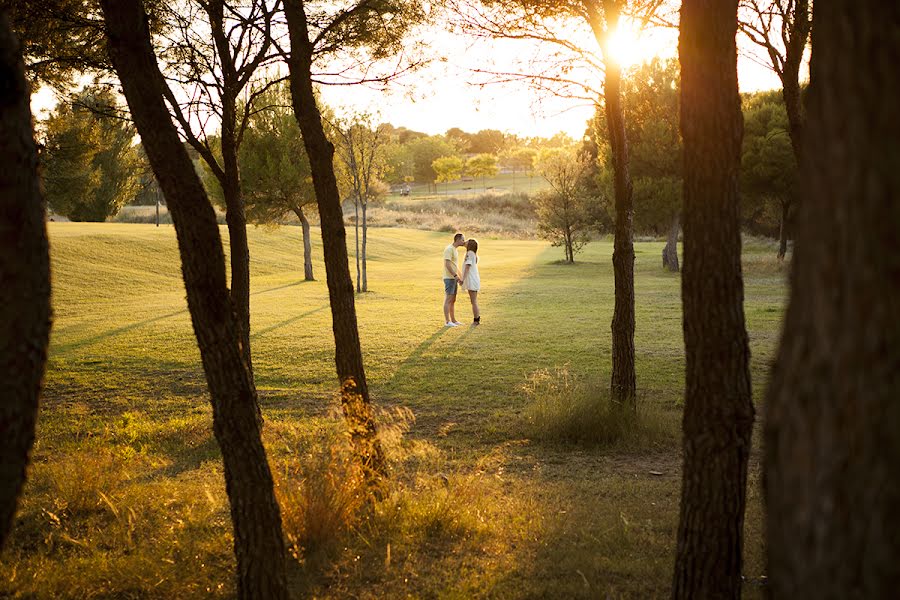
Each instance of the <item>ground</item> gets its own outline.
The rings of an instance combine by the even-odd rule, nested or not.
[[[479,239],[483,326],[443,328],[440,254],[450,235],[403,229],[369,230],[369,292],[356,297],[362,343],[372,395],[380,407],[395,480],[388,497],[342,532],[337,524],[316,536],[290,525],[315,509],[292,500],[291,490],[307,489],[316,472],[334,472],[342,422],[334,416],[336,384],[327,290],[316,229],[315,282],[303,282],[299,228],[251,228],[252,285],[252,351],[265,425],[265,440],[278,481],[288,536],[304,540],[291,562],[291,583],[297,597],[576,597],[645,598],[669,595],[680,489],[679,428],[684,369],[679,276],[661,269],[661,242],[636,244],[637,368],[640,405],[668,423],[656,436],[640,443],[599,447],[542,443],[527,415],[535,398],[525,385],[541,372],[548,381],[569,382],[601,390],[608,384],[613,290],[610,240],[590,243],[574,265],[561,264],[562,250],[537,240]],[[231,597],[233,588],[231,539],[218,450],[211,433],[211,413],[185,301],[173,228],[168,225],[50,223],[54,318],[50,357],[32,467],[16,527],[0,569],[0,597],[99,597],[116,598]],[[745,243],[744,266],[747,325],[751,341],[754,397],[759,404],[776,344],[785,296],[785,273],[768,242]],[[764,573],[758,467],[751,465],[745,551],[745,597],[758,597]],[[467,299],[459,297],[457,317],[468,324],[471,315]],[[325,523],[339,492],[315,515]]]

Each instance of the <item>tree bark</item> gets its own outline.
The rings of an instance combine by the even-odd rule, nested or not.
[[[362,282],[361,289],[364,293],[368,291],[367,286],[367,201],[362,203],[362,247],[361,251],[362,259],[361,274]]]
[[[6,11],[0,11],[0,98],[0,188],[0,370],[0,486],[0,550],[11,530],[18,502],[26,477],[26,470],[35,436],[35,427],[42,382],[46,364],[51,322],[49,250],[45,222],[46,210],[38,175],[38,156],[32,132],[29,89],[24,76],[24,64],[19,43],[14,35]]]
[[[310,163],[320,216],[327,284],[329,291],[335,347],[335,364],[341,387],[342,408],[349,425],[354,446],[368,472],[376,479],[386,475],[386,464],[379,440],[368,391],[359,338],[352,280],[350,276],[345,231],[339,193],[333,167],[334,147],[326,137],[313,88],[311,71],[313,51],[302,0],[288,0],[284,3],[291,44],[291,54],[288,63],[293,107],[301,132]]]
[[[779,247],[777,257],[780,259],[784,259],[787,250],[788,234],[788,221],[789,213],[792,202],[788,199],[782,199],[781,204],[781,216],[779,234]]]
[[[314,281],[312,261],[311,241],[310,232],[310,224],[303,211],[302,206],[296,206],[294,211],[300,221],[302,233],[304,253],[304,277],[305,281]]]
[[[683,460],[682,489],[672,598],[678,599],[701,598],[740,598],[743,530],[748,462],[754,413],[751,395],[748,338],[744,322],[738,182],[743,125],[737,78],[737,0],[684,0],[681,11],[679,49],[682,76],[681,129],[684,142],[684,258],[682,279],[683,323],[686,357],[686,386],[683,422]]]
[[[354,210],[355,248],[356,276],[356,291],[357,293],[361,292],[361,269],[360,246],[360,230],[359,207],[360,201],[358,195],[354,200]]]
[[[791,281],[791,299],[767,397],[764,462],[769,571],[774,597],[803,599],[894,598],[900,585],[900,477],[900,401],[900,247],[896,224],[900,223],[900,155],[897,144],[900,130],[896,104],[900,89],[896,66],[900,63],[900,5],[873,0],[817,2],[813,17],[811,72],[801,183]]]
[[[662,252],[662,257],[663,267],[671,272],[678,272],[680,268],[677,250],[677,243],[680,230],[680,214],[676,212],[673,217],[668,231],[667,242]]]
[[[241,89],[224,26],[224,1],[214,0],[206,5],[216,50],[222,65],[222,118],[221,129],[222,173],[221,183],[226,209],[226,223],[228,227],[231,271],[231,296],[238,318],[240,328],[241,350],[252,380],[253,374],[250,340],[250,260],[245,212],[241,186],[238,160],[237,99]],[[261,421],[261,411],[257,406],[257,418]]]
[[[223,456],[225,481],[234,529],[234,549],[237,561],[237,590],[239,598],[287,598],[284,552],[279,509],[257,419],[257,398],[248,367],[242,356],[239,323],[226,283],[225,261],[215,214],[163,102],[163,80],[152,49],[147,17],[139,0],[103,0],[101,4],[104,14],[109,53],[145,150],[171,212],[177,236],[189,309],[210,393],[213,412],[213,430]]]
[[[615,61],[610,59],[607,51],[606,70],[604,84],[605,109],[612,153],[614,174],[615,216],[613,262],[615,303],[611,326],[612,340],[612,356],[611,395],[614,402],[636,408],[636,385],[634,340],[635,322],[633,225],[633,190],[628,165],[628,148],[625,127],[625,118],[621,92],[621,68]],[[619,21],[618,2],[604,1],[607,31],[615,31]]]

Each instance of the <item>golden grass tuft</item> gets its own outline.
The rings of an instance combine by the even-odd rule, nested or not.
[[[547,443],[584,445],[626,450],[672,449],[678,442],[677,419],[658,407],[651,407],[639,402],[636,410],[616,404],[610,399],[608,389],[598,383],[586,382],[563,366],[553,370],[543,369],[530,374],[521,389],[529,402],[523,412],[526,433],[534,440]]]

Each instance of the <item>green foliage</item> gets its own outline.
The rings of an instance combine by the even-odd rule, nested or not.
[[[414,139],[406,145],[411,164],[411,174],[416,182],[427,183],[433,183],[437,177],[433,164],[436,159],[455,155],[456,151],[452,144],[441,136],[431,136]]]
[[[244,203],[248,221],[260,223],[278,222],[286,213],[300,211],[305,206],[315,202],[310,166],[297,121],[290,107],[290,91],[286,82],[274,86],[259,96],[255,103],[258,108],[251,113],[238,154]]]
[[[742,150],[741,175],[742,208],[744,224],[750,231],[772,235],[777,234],[780,217],[780,201],[791,200],[796,191],[798,170],[788,131],[787,114],[780,91],[758,93],[745,96],[743,104],[744,120],[744,134]]]
[[[681,146],[678,105],[680,73],[677,60],[666,61],[656,58],[635,68],[623,76],[622,85],[627,140],[629,145],[629,167],[633,182],[634,226],[636,231],[658,235],[667,230],[674,217],[681,209]],[[612,161],[607,124],[604,109],[600,106],[594,120],[597,131],[600,158],[603,166],[600,184],[606,196],[613,197]]]
[[[133,126],[123,117],[112,93],[108,89],[94,86],[86,88],[71,98],[71,102],[63,102],[44,124],[46,139],[42,162],[47,201],[52,209],[74,221],[102,221],[117,214],[121,207],[133,198],[138,191],[141,166],[138,152],[132,144],[135,134]]]
[[[449,156],[436,159],[432,164],[432,166],[437,175],[437,182],[448,182],[459,178],[464,168],[464,164],[461,158],[457,156]]]
[[[367,205],[369,201],[379,198],[387,189],[382,180],[389,168],[385,148],[388,139],[384,128],[372,126],[370,115],[357,115],[348,120],[338,120],[334,122],[333,133],[336,149],[335,161],[336,173],[345,196],[349,196],[363,205]]]
[[[495,175],[498,171],[497,160],[496,156],[492,154],[482,153],[469,158],[466,162],[465,167],[466,172],[473,177],[486,177]]]
[[[549,240],[554,246],[564,246],[566,262],[574,262],[574,257],[587,241],[586,231],[590,222],[588,208],[589,198],[586,194],[584,176],[587,166],[579,157],[573,147],[568,149],[556,148],[542,150],[537,157],[536,169],[549,183],[551,188],[536,195],[534,201],[538,222],[538,231],[542,238]]]

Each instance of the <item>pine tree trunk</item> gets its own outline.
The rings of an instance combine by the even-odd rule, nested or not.
[[[613,262],[615,299],[613,320],[611,324],[612,342],[612,370],[610,391],[613,401],[623,406],[636,407],[636,385],[634,340],[635,322],[633,222],[633,192],[628,163],[628,149],[625,128],[624,108],[622,104],[620,67],[612,60],[607,60],[604,84],[605,108],[612,152],[614,175],[615,217]],[[618,22],[618,13],[613,11],[614,2],[605,2],[608,29],[614,30]]]
[[[212,0],[206,7],[216,51],[221,61],[223,86],[221,91],[222,115],[221,127],[222,177],[220,181],[226,207],[226,222],[229,233],[229,241],[231,272],[231,297],[237,314],[241,340],[241,351],[253,381],[253,372],[250,339],[250,260],[245,212],[242,194],[238,161],[237,118],[237,99],[240,92],[240,86],[224,25],[225,5],[224,0]],[[262,422],[261,410],[257,407],[257,418]]]
[[[293,209],[301,224],[303,246],[304,252],[304,277],[305,281],[314,281],[312,259],[311,241],[310,232],[310,224],[303,211],[302,206],[298,206]]]
[[[791,202],[788,200],[781,200],[781,215],[779,235],[779,247],[777,257],[780,259],[784,259],[787,250],[788,234],[788,219]]]
[[[684,145],[683,272],[682,276],[683,322],[686,357],[686,386],[683,422],[683,458],[682,489],[672,598],[679,599],[708,598],[740,598],[743,530],[748,462],[754,413],[751,395],[748,338],[744,323],[738,183],[743,122],[738,87],[735,37],[737,29],[737,0],[685,0],[682,5],[679,49],[682,77],[681,128]]]
[[[359,207],[359,199],[358,196],[354,199],[354,211],[355,247],[356,279],[356,291],[358,294],[361,290],[361,272],[360,249],[360,230]]]
[[[367,386],[359,338],[352,281],[350,275],[345,231],[339,193],[333,167],[334,146],[327,140],[313,89],[311,72],[313,48],[311,44],[302,0],[286,0],[285,6],[292,51],[288,62],[293,106],[310,162],[320,217],[335,344],[335,364],[341,387],[342,408],[350,428],[352,441],[364,464],[375,478],[386,475],[386,465],[377,432]]]
[[[677,243],[680,230],[680,214],[676,212],[673,217],[668,231],[667,242],[663,250],[662,255],[663,267],[671,272],[678,272],[680,268],[677,249]]]
[[[275,497],[272,477],[261,438],[257,414],[256,392],[242,354],[240,325],[226,285],[225,261],[216,216],[170,117],[162,95],[164,82],[152,50],[148,20],[139,0],[102,0],[110,56],[147,155],[167,202],[175,226],[190,314],[210,392],[213,415],[213,431],[222,453],[226,486],[234,529],[234,549],[237,561],[237,592],[240,599],[261,598],[288,598],[280,513]]]
[[[361,248],[362,263],[361,274],[362,272],[362,284],[361,291],[366,292],[368,291],[367,286],[367,202],[362,202],[362,250]]]
[[[790,301],[767,399],[764,460],[769,572],[774,598],[873,599],[895,598],[900,585],[900,401],[900,247],[897,227],[900,222],[900,155],[898,149],[900,126],[896,105],[900,90],[897,67],[900,62],[900,5],[873,0],[816,2],[813,18],[811,71],[800,178],[804,195],[798,203]]]
[[[19,44],[11,28],[6,12],[0,13],[0,69],[3,85],[0,89],[0,180],[0,344],[0,474],[0,551],[10,532],[25,479],[29,456],[34,440],[39,398],[46,364],[51,320],[49,250],[45,222],[46,210],[38,174],[38,156],[33,136],[30,106],[30,92],[24,76],[24,65]]]

